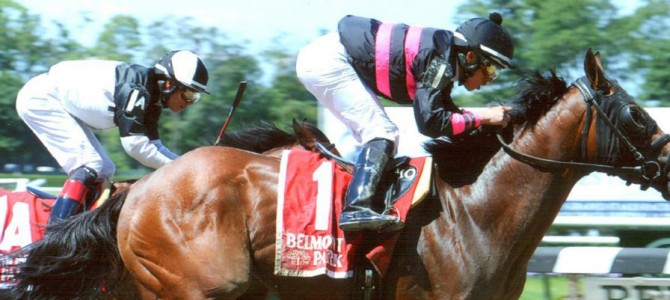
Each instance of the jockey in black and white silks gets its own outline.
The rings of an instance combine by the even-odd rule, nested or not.
[[[70,178],[66,182],[55,203],[50,220],[63,219],[77,212],[86,197],[96,197],[102,185],[111,183],[116,167],[93,133],[93,129],[103,130],[118,127],[122,145],[126,153],[147,167],[155,169],[165,165],[179,156],[162,144],[158,132],[158,123],[163,107],[178,112],[195,103],[206,90],[208,75],[207,68],[199,57],[189,50],[170,51],[152,67],[107,60],[85,60],[63,61],[52,66],[48,72],[37,76],[28,81],[18,94],[16,106],[19,115],[36,135]]]

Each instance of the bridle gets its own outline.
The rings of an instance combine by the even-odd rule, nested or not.
[[[592,106],[597,115],[609,128],[632,155],[636,162],[636,166],[612,166],[604,164],[560,161],[535,157],[531,155],[519,152],[506,143],[501,131],[498,131],[497,137],[503,148],[506,153],[515,159],[537,168],[549,171],[562,171],[566,169],[570,169],[585,173],[596,172],[601,172],[628,178],[638,177],[647,182],[651,182],[660,178],[662,174],[667,172],[668,165],[667,162],[664,169],[657,160],[653,160],[645,159],[644,155],[637,149],[626,135],[614,124],[603,110],[599,103],[603,95],[601,91],[596,91],[592,89],[586,78],[582,77],[572,84],[578,89],[587,105],[586,114],[586,124],[590,124],[592,117]],[[650,149],[654,152],[670,142],[670,134],[665,134],[652,142]],[[589,130],[590,126],[584,126],[584,134],[582,135],[581,152],[582,157],[586,157]]]

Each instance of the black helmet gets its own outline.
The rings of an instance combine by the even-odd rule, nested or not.
[[[178,50],[169,52],[160,59],[154,66],[156,74],[164,76],[164,79],[171,79],[176,80],[178,84],[198,92],[209,93],[206,91],[208,79],[208,71],[206,66],[202,60],[193,52],[186,50]],[[170,91],[165,91],[169,93]]]
[[[483,55],[498,66],[502,68],[511,68],[514,51],[514,47],[511,36],[502,26],[502,17],[499,13],[495,12],[490,14],[488,19],[482,18],[474,18],[467,21],[457,28],[454,33],[456,45],[469,47],[476,51],[479,55]]]

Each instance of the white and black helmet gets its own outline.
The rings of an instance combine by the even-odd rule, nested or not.
[[[177,81],[178,84],[194,91],[207,93],[208,73],[207,67],[201,59],[193,52],[186,50],[178,50],[169,52],[160,59],[154,66],[156,75],[164,76],[164,79],[171,79]]]
[[[457,28],[454,33],[456,45],[467,46],[486,56],[489,60],[501,68],[511,68],[514,51],[514,45],[511,36],[502,26],[502,16],[496,12],[489,14],[489,18],[474,18],[467,21]]]

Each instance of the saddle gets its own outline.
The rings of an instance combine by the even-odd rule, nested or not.
[[[383,197],[385,206],[384,211],[392,210],[394,204],[416,186],[414,190],[421,191],[419,195],[415,195],[412,200],[411,205],[413,207],[422,201],[430,191],[430,176],[417,176],[417,167],[410,164],[411,158],[404,156],[400,156],[389,161],[383,173],[381,181],[375,194],[376,198]],[[316,145],[320,153],[326,157],[331,159],[346,170],[352,175],[355,164],[347,160],[338,155],[331,152],[324,146],[317,142]],[[420,159],[428,159],[423,163],[423,167],[432,167],[432,159],[429,157],[423,157]],[[382,203],[377,200],[372,203]],[[426,172],[429,174],[433,172]]]
[[[57,198],[57,196],[41,190],[31,186],[27,186],[26,188],[27,192],[28,192],[34,196],[41,199],[53,199]]]

